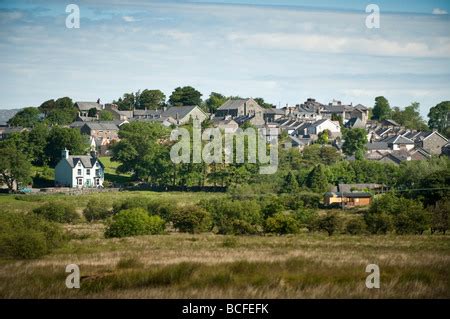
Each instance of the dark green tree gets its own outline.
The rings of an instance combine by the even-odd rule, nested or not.
[[[299,191],[299,187],[296,176],[291,171],[285,176],[284,181],[281,190],[281,192],[286,193],[296,193]]]
[[[209,97],[205,102],[206,106],[208,112],[213,113],[223,104],[227,101],[227,98],[221,94],[220,93],[212,92],[211,93]]]
[[[152,90],[144,89],[139,95],[139,108],[143,109],[147,108],[152,110],[156,109],[160,109],[165,106],[165,102],[166,98],[165,94],[162,91],[158,90]]]
[[[190,86],[187,86],[183,87],[177,87],[172,93],[169,99],[169,104],[173,106],[178,106],[197,105],[201,105],[202,101],[201,98],[202,94],[194,88]]]
[[[10,191],[16,190],[16,188],[22,186],[26,185],[31,182],[31,164],[23,153],[12,145],[6,141],[0,142],[0,184],[5,184]]]
[[[440,133],[444,135],[448,138],[450,138],[450,101],[444,101],[431,108],[428,115],[429,118],[428,125],[431,129],[437,129]]]
[[[365,129],[356,128],[354,129],[350,129],[345,132],[344,137],[344,141],[342,149],[345,154],[349,156],[353,156],[354,155],[356,159],[363,159],[366,150],[367,138],[367,133]]]
[[[41,113],[38,108],[34,107],[28,107],[23,109],[17,113],[9,120],[8,119],[8,124],[15,127],[19,126],[22,127],[29,127],[27,128],[33,127],[38,123],[40,122],[40,115]]]
[[[79,130],[68,128],[56,126],[51,128],[47,141],[47,144],[44,151],[47,158],[48,158],[51,165],[56,165],[61,158],[61,152],[66,148],[69,150],[70,154],[77,155],[85,155],[89,149],[88,140],[87,136],[82,135]]]
[[[321,164],[319,164],[312,169],[307,178],[307,185],[311,190],[315,192],[320,193],[327,191],[329,184],[328,186],[328,181],[327,176],[325,171],[325,167]]]
[[[375,103],[374,107],[372,111],[372,119],[376,120],[381,121],[390,117],[391,115],[391,109],[388,101],[385,97],[381,96],[375,98]]]

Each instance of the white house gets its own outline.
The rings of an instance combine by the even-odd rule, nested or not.
[[[103,185],[104,177],[104,165],[98,160],[96,156],[88,155],[69,155],[69,151],[66,149],[62,151],[62,158],[55,167],[55,185],[60,187],[85,188],[100,187]]]

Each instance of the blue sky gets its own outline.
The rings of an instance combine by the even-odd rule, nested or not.
[[[393,106],[404,107],[414,101],[421,102],[421,112],[425,117],[431,107],[441,101],[450,99],[450,1],[361,1],[357,0],[337,1],[324,0],[308,1],[281,0],[277,1],[245,0],[111,1],[0,1],[0,108],[13,108],[38,105],[47,99],[68,96],[76,100],[90,101],[99,98],[108,103],[124,93],[146,88],[163,90],[168,97],[176,86],[191,85],[200,90],[206,98],[211,91],[247,97],[262,97],[276,105],[297,104],[313,96],[325,104],[334,99],[372,106],[374,98],[379,95],[387,96]],[[81,29],[67,29],[65,8],[68,3],[78,3],[81,13]],[[381,29],[367,29],[365,8],[368,3],[377,3],[381,11]]]

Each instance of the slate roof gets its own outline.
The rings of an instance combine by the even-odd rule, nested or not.
[[[365,126],[363,122],[362,122],[360,118],[356,117],[352,118],[344,125],[348,128],[365,128]]]
[[[75,105],[80,111],[88,111],[92,108],[96,108],[98,110],[102,110],[102,106],[96,102],[76,102]]]
[[[333,196],[351,198],[370,198],[373,196],[369,193],[363,192],[328,192],[324,194],[326,195],[324,196]]]
[[[244,103],[248,102],[251,99],[230,99],[228,100],[217,109],[220,110],[225,110],[238,109],[244,105]]]
[[[85,168],[93,168],[96,162],[97,162],[97,158],[95,158],[89,155],[70,155],[66,160],[73,169],[77,164],[80,161]],[[103,164],[99,161],[98,161],[102,167],[103,167]]]
[[[401,135],[397,135],[386,138],[382,141],[385,142],[389,144],[414,144],[414,141],[408,138]]]
[[[86,126],[92,130],[119,130],[119,127],[115,122],[111,121],[103,121],[101,122],[87,122],[83,125]]]
[[[168,109],[161,114],[162,117],[171,117],[174,119],[176,119],[178,114],[178,119],[181,119],[185,117],[193,110],[197,107],[199,107],[194,105],[195,106],[176,106],[168,108]]]
[[[383,142],[376,142],[368,143],[366,144],[367,150],[388,150],[390,149],[388,145],[388,143],[381,141]]]

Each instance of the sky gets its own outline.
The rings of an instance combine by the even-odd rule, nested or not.
[[[110,102],[125,93],[146,89],[161,89],[168,97],[175,87],[189,85],[199,89],[205,100],[211,92],[218,92],[227,96],[260,97],[278,106],[299,104],[311,96],[324,104],[339,99],[344,103],[363,104],[372,107],[375,96],[384,95],[393,106],[404,107],[417,100],[421,105],[421,114],[426,118],[429,108],[450,97],[450,1],[388,0],[371,1],[349,0],[332,1],[328,0],[280,1],[245,0],[111,1],[0,1],[0,108],[17,108],[40,105],[44,100],[67,96],[76,101],[95,101]],[[66,29],[66,5],[76,3],[80,9],[80,29]],[[366,28],[366,7],[371,2],[380,7],[380,29]]]

